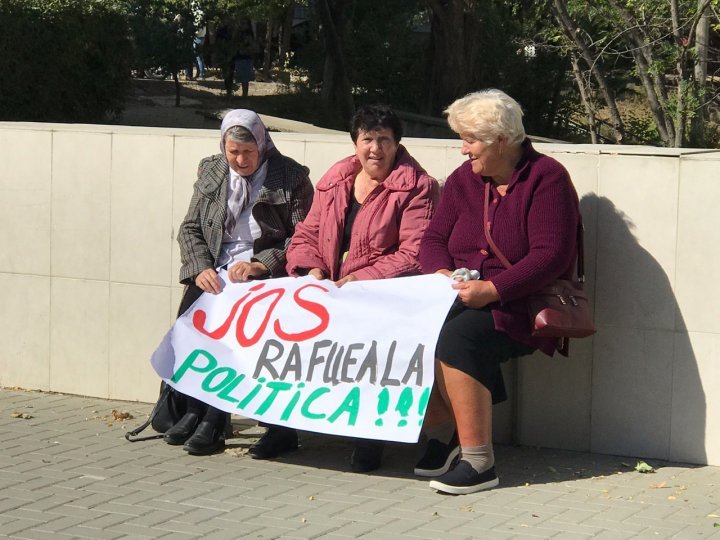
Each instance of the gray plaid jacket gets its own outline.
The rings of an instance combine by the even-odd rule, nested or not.
[[[285,253],[295,229],[295,225],[304,219],[312,202],[313,188],[309,178],[309,170],[292,159],[277,153],[268,158],[268,167],[265,181],[252,208],[252,214],[261,229],[261,236],[255,240],[253,261],[261,262],[269,269],[271,277],[285,276]],[[223,231],[227,210],[227,193],[229,166],[225,156],[218,154],[202,160],[199,165],[198,176],[187,214],[180,226],[178,234],[181,256],[180,282],[186,285],[192,283],[198,274],[208,268],[216,268],[221,251]]]

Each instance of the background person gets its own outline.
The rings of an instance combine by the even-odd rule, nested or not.
[[[194,63],[197,67],[197,79],[204,79],[205,65],[203,54],[203,48],[207,32],[207,27],[205,23],[205,15],[198,3],[194,0],[191,4],[191,9],[193,16],[193,25],[195,32],[193,39],[193,47]],[[193,80],[193,64],[191,63],[186,69],[186,79]]]
[[[255,80],[254,64],[255,58],[259,51],[259,47],[255,39],[251,22],[247,19],[242,21],[238,28],[238,32],[234,39],[237,49],[234,59],[234,80],[241,85],[242,97],[247,97],[249,92],[249,82]]]
[[[429,483],[431,488],[453,494],[471,493],[497,485],[492,444],[492,404],[507,399],[499,363],[539,349],[552,356],[558,340],[530,336],[532,324],[524,299],[559,277],[569,278],[573,273],[577,254],[576,235],[580,217],[576,192],[565,168],[555,160],[534,150],[524,131],[521,109],[517,102],[501,91],[492,89],[470,94],[454,102],[446,111],[450,126],[463,140],[461,153],[469,158],[450,175],[445,185],[441,202],[422,241],[420,257],[423,272],[449,275],[457,268],[478,269],[481,279],[455,283],[459,298],[451,309],[441,331],[436,350],[436,386],[425,422],[426,428],[445,437],[429,442],[426,454],[415,469],[417,475],[438,477]],[[489,247],[483,229],[484,187],[489,183],[492,193],[489,213],[492,240],[514,266],[507,270]],[[460,460],[452,463],[453,443],[446,445],[455,426],[460,446]]]
[[[364,106],[357,111],[351,121],[351,137],[355,146],[355,155],[346,158],[333,165],[317,184],[312,206],[305,220],[298,225],[287,253],[289,275],[311,275],[318,279],[331,279],[339,287],[350,281],[399,277],[421,273],[417,255],[421,238],[429,222],[439,191],[437,182],[427,174],[400,143],[403,126],[395,113],[385,106]],[[264,460],[298,447],[298,437],[294,429],[270,425],[268,431],[249,451],[252,457]],[[369,440],[357,440],[350,464],[357,473],[369,471],[380,467],[383,443]]]
[[[308,169],[278,152],[258,115],[251,110],[239,109],[231,111],[224,117],[221,127],[221,153],[201,160],[189,210],[178,232],[181,255],[180,281],[186,288],[179,310],[180,316],[204,293],[217,294],[223,289],[216,269],[228,267],[228,278],[234,282],[285,275],[286,250],[296,226],[306,215],[312,200],[313,188],[308,176]],[[224,427],[229,418],[228,414],[188,396],[188,413],[163,436],[167,444],[184,445],[184,449],[191,454],[207,454],[215,452],[224,446]]]

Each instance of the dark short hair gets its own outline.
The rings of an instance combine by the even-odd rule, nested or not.
[[[350,124],[350,132],[353,143],[356,143],[360,131],[364,131],[368,132],[379,129],[388,128],[393,132],[395,143],[399,143],[402,137],[403,129],[401,121],[397,115],[388,107],[384,105],[366,105],[359,108],[352,117]]]

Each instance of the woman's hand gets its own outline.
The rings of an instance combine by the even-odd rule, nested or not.
[[[449,277],[452,275],[452,271],[448,269],[440,269],[435,272],[435,273],[444,275]]]
[[[311,276],[318,280],[322,280],[325,279],[325,275],[323,270],[319,268],[312,268],[312,269],[308,271],[307,275]]]
[[[470,308],[478,309],[501,299],[492,281],[476,280],[457,282],[451,286],[458,291],[458,297],[463,304]]]
[[[213,294],[217,294],[221,292],[221,284],[218,276],[216,272],[213,268],[207,268],[195,277],[195,283],[199,288],[205,292]]]
[[[352,281],[356,281],[358,279],[352,274],[350,274],[335,282],[336,287],[340,288],[341,287],[345,284]]]
[[[255,262],[239,262],[230,267],[228,271],[228,276],[231,282],[235,283],[248,281],[248,279],[261,276],[268,272],[268,268],[261,262],[253,261]]]

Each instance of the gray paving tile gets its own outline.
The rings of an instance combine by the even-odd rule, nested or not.
[[[12,441],[0,441],[0,535],[31,539],[96,538],[258,538],[386,539],[390,537],[423,539],[528,538],[720,538],[720,530],[713,527],[720,514],[720,468],[687,466],[653,461],[657,474],[641,476],[621,463],[629,458],[497,445],[496,454],[501,486],[497,489],[461,497],[440,496],[427,488],[427,481],[407,475],[414,456],[408,446],[388,445],[384,467],[371,475],[351,474],[347,460],[352,445],[337,438],[302,434],[302,450],[281,460],[263,462],[228,453],[196,458],[156,440],[132,444],[124,442],[122,423],[110,425],[96,417],[106,415],[114,408],[132,411],[139,420],[151,409],[147,404],[127,403],[36,392],[0,391],[0,410],[22,408],[36,416],[31,421],[11,422],[0,414],[0,430],[12,434]],[[263,430],[238,423],[247,433],[229,442],[236,449],[256,439]]]

